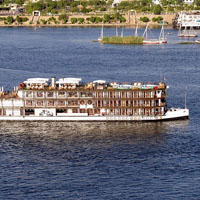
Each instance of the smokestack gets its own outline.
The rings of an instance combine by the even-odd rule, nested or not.
[[[56,77],[51,77],[51,85],[52,87],[56,87]]]

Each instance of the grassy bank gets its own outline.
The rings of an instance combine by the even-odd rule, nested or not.
[[[102,43],[107,44],[143,44],[143,37],[130,36],[124,37],[116,36],[112,36],[114,37],[104,37],[102,41]]]

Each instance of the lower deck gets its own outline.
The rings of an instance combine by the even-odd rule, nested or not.
[[[86,114],[81,114],[78,116],[71,114],[72,115],[68,115],[52,116],[48,115],[44,116],[18,116],[1,116],[0,118],[0,122],[1,120],[8,121],[155,121],[170,120],[181,119],[185,119],[189,118],[189,110],[187,109],[183,109],[177,108],[179,109],[170,109],[162,116],[144,116],[140,115],[136,116],[117,116],[113,115],[105,116],[89,116]]]

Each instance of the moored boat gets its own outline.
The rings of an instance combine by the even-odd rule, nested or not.
[[[149,39],[147,34],[148,30],[149,23],[148,23],[143,34],[143,39],[144,37],[143,44],[155,45],[158,44],[163,44],[167,43],[167,40],[164,33],[164,23],[162,26],[159,38],[157,39]]]
[[[200,44],[200,39],[197,39],[195,42]]]
[[[167,42],[167,38],[165,37],[164,26],[164,21],[163,21],[161,30],[159,38],[160,44],[166,44]]]
[[[0,120],[47,120],[70,121],[154,121],[167,120],[184,119],[189,117],[189,110],[186,108],[183,109],[179,108],[168,109],[166,99],[168,86],[164,83],[151,84],[137,83],[110,83],[104,80],[98,80],[84,84],[82,83],[80,78],[63,78],[56,81],[56,78],[46,79],[48,78],[32,78],[26,80],[17,87],[15,87],[13,91],[8,93],[2,88],[0,92]]]

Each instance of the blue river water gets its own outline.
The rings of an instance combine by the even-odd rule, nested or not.
[[[140,199],[144,200],[155,199],[199,199],[200,193],[200,111],[200,44],[178,44],[178,42],[186,40],[177,38],[177,30],[165,30],[172,33],[167,36],[169,44],[152,46],[132,45],[104,45],[91,41],[97,39],[100,34],[100,28],[74,28],[0,28],[0,86],[4,86],[5,90],[10,90],[28,78],[37,77],[79,77],[86,81],[101,79],[109,81],[127,82],[158,82],[165,78],[169,86],[168,107],[185,107],[185,90],[187,90],[187,106],[190,110],[190,120],[150,123],[108,123],[104,122],[92,123],[46,122],[0,122],[0,199],[85,199]],[[111,35],[115,33],[115,28],[105,28],[104,35]],[[149,33],[149,37],[158,37],[160,30],[154,29]],[[130,35],[134,33],[134,28],[126,28],[123,35]],[[141,29],[139,35],[145,30]]]

